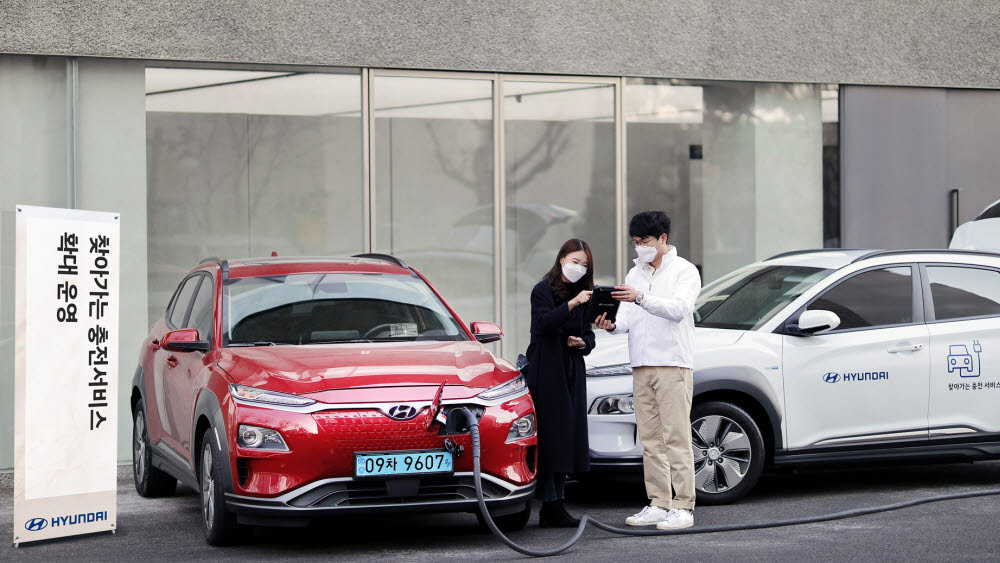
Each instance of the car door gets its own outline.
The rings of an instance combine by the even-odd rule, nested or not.
[[[180,454],[180,442],[176,440],[177,430],[177,421],[169,406],[173,401],[170,395],[174,388],[170,384],[174,369],[167,360],[175,354],[161,347],[160,342],[167,332],[184,327],[191,303],[201,279],[201,275],[192,275],[181,282],[164,316],[164,323],[156,323],[162,329],[152,337],[151,345],[154,350],[151,366],[153,393],[154,399],[148,407],[150,441],[155,444],[162,440]]]
[[[930,339],[931,374],[929,423],[931,437],[955,436],[1000,432],[1000,322],[1000,270],[969,265],[939,264],[921,264]]]
[[[172,430],[171,436],[179,451],[192,465],[194,457],[192,448],[194,408],[199,386],[198,377],[205,367],[204,360],[205,353],[200,351],[168,351],[165,360],[167,372],[168,402],[167,407],[171,414]],[[199,330],[199,339],[211,341],[211,330],[214,307],[214,284],[210,275],[206,273],[199,273],[191,278],[198,281],[183,323],[176,328],[194,328]]]
[[[828,288],[789,319],[794,323],[803,310],[827,310],[838,314],[842,323],[833,330],[812,336],[783,335],[782,348],[788,445],[790,449],[826,446],[840,446],[884,441],[927,440],[929,362],[927,326],[923,324],[923,309],[918,299],[921,289],[914,265],[907,264],[872,268],[852,274]]]

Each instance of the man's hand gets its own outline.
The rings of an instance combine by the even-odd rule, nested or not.
[[[573,348],[586,348],[586,342],[582,338],[574,336],[569,336],[567,342],[568,347]]]
[[[615,323],[612,322],[607,319],[607,313],[603,313],[595,319],[595,325],[599,328],[609,331],[614,331],[616,327]]]
[[[628,285],[617,285],[611,295],[616,300],[624,302],[635,302],[638,295],[638,290]]]

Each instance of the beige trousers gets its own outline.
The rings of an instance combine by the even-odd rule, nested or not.
[[[646,492],[653,505],[668,509],[693,509],[695,501],[695,483],[690,416],[693,392],[693,373],[691,369],[674,367],[655,367],[645,366],[633,368],[633,398],[639,437],[644,447],[643,462]]]

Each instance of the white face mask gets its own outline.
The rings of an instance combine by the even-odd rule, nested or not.
[[[579,264],[573,263],[564,263],[562,266],[562,272],[566,279],[571,283],[575,283],[581,279],[587,272],[587,268]]]
[[[660,245],[659,240],[657,240],[657,245],[653,246],[639,245],[634,248],[640,261],[644,263],[648,263],[654,260],[658,252]]]

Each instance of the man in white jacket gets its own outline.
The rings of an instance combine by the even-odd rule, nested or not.
[[[614,324],[602,316],[597,319],[597,326],[616,334],[629,333],[630,360],[633,370],[633,397],[639,437],[644,447],[643,462],[646,491],[651,504],[625,520],[632,526],[656,525],[658,529],[678,529],[692,526],[695,497],[694,467],[690,419],[693,391],[694,306],[701,288],[700,274],[693,264],[677,255],[676,248],[667,244],[670,230],[670,217],[662,211],[645,211],[630,220],[629,233],[638,256],[624,283],[616,287],[612,295],[622,302]]]

